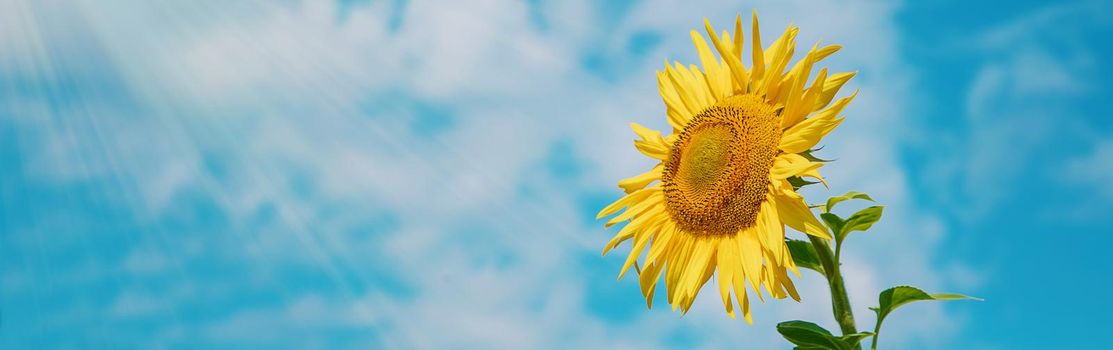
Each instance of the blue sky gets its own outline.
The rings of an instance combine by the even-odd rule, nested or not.
[[[809,272],[799,282],[804,301],[755,304],[753,327],[726,318],[717,298],[703,295],[685,317],[661,307],[646,311],[634,279],[615,281],[623,255],[598,256],[609,236],[593,213],[620,194],[614,183],[651,165],[633,149],[629,121],[660,128],[666,125],[653,73],[665,59],[695,62],[688,34],[705,16],[724,28],[736,13],[757,9],[768,34],[793,23],[801,27],[800,42],[838,43],[845,49],[825,62],[836,71],[860,70],[849,88],[862,90],[839,129],[825,141],[824,155],[839,159],[823,169],[833,187],[804,193],[813,202],[849,190],[865,190],[887,206],[884,222],[848,243],[844,265],[860,328],[870,327],[877,291],[899,283],[984,297],[986,302],[909,305],[887,320],[883,344],[895,349],[1028,349],[1096,347],[1113,304],[1102,294],[1113,286],[1104,256],[1113,243],[1113,103],[1101,92],[1110,72],[1113,6],[1099,1],[903,2],[850,1],[708,2],[473,1],[187,2],[0,1],[0,319],[1,348],[739,348],[789,348],[772,329],[778,321],[808,318],[834,329],[823,284]]]

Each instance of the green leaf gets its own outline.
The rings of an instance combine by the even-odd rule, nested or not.
[[[882,324],[885,319],[892,311],[901,306],[913,302],[927,300],[945,301],[948,300],[964,300],[962,299],[982,301],[982,299],[959,294],[947,293],[929,294],[917,288],[909,286],[898,286],[882,291],[879,295],[879,306],[868,308],[877,314],[877,320],[875,325],[873,346],[875,349]]]
[[[794,190],[798,190],[803,187],[809,185],[815,184],[820,182],[808,181],[798,176],[793,176],[786,179],[793,186]]]
[[[803,349],[850,350],[849,345],[820,326],[810,322],[796,320],[779,323],[776,330],[786,339],[796,345],[798,349]]]
[[[804,152],[801,152],[800,155],[812,162],[820,162],[824,163],[831,162],[835,160],[822,159],[817,157],[812,154],[822,149],[822,147],[816,149],[812,149]]]
[[[797,266],[813,270],[820,273],[821,275],[825,275],[825,272],[821,263],[820,262],[814,247],[810,242],[799,240],[787,239],[786,243],[792,256],[793,260]]]
[[[869,195],[862,192],[850,191],[845,194],[840,196],[830,197],[827,202],[823,212],[830,212],[836,204],[847,200],[856,199],[861,199],[865,200],[874,201]]]
[[[874,333],[870,332],[861,332],[840,336],[839,339],[841,340],[852,348],[858,348],[858,346],[864,339],[874,335]]]
[[[983,299],[964,295],[955,293],[936,293],[931,295],[934,300],[938,301],[961,300],[967,300],[984,301]]]
[[[882,206],[872,206],[859,211],[847,218],[844,224],[838,234],[840,236],[840,240],[854,231],[865,231],[872,227],[873,224],[880,220],[884,207]]]
[[[904,305],[912,302],[928,300],[944,301],[949,300],[976,300],[981,301],[981,299],[964,295],[949,293],[929,294],[917,288],[909,286],[898,286],[885,290],[879,294],[879,308],[870,308],[878,314],[878,321],[879,323],[890,313],[897,308]]]
[[[844,236],[841,233],[846,223],[844,220],[835,214],[826,212],[820,214],[821,219],[823,220],[834,235],[840,242]]]

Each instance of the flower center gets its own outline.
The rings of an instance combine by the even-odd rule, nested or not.
[[[729,235],[754,225],[769,184],[768,178],[781,136],[779,111],[759,97],[752,95],[736,95],[725,99],[696,115],[682,131],[670,151],[661,180],[669,213],[681,229],[694,234],[717,235]]]

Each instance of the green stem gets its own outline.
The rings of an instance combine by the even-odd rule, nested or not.
[[[878,339],[879,333],[883,319],[884,318],[879,318],[876,323],[874,331],[874,336],[873,334],[872,339],[871,350],[876,350],[877,348]]]
[[[843,335],[853,334],[857,332],[848,295],[841,274],[839,263],[832,255],[832,249],[826,240],[809,235],[808,236],[816,251],[818,257],[824,269],[830,290],[832,299],[832,304],[834,316],[840,327]]]

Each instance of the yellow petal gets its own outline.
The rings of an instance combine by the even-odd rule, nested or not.
[[[720,243],[726,246],[726,250],[720,250],[720,254],[724,253],[728,255],[728,263],[734,267],[731,280],[735,295],[745,318],[748,323],[752,324],[747,295],[745,274],[743,270],[744,267],[741,258],[741,253],[739,249],[739,243],[737,238],[729,238]]]
[[[782,221],[787,225],[798,231],[814,236],[826,239],[831,239],[831,237],[825,228],[815,217],[802,198],[795,198],[785,195],[775,196],[778,214]]]
[[[717,245],[716,263],[719,269],[717,279],[719,290],[724,306],[729,316],[733,319],[735,315],[732,304],[730,295],[732,278],[736,266],[730,264],[729,247],[725,239]]]
[[[797,277],[800,277],[800,274],[794,261],[793,260],[791,253],[786,244],[781,247],[783,256],[785,257],[785,267],[792,271]],[[783,225],[782,227],[782,233],[783,231]]]
[[[775,181],[787,179],[789,177],[796,176],[814,169],[821,167],[823,163],[812,162],[797,154],[789,153],[785,153],[778,156],[774,159],[774,164],[770,172],[770,179]]]
[[[818,142],[837,126],[841,123],[842,119],[838,119],[834,113],[821,113],[812,118],[807,119],[793,126],[784,132],[778,146],[784,153],[799,153],[807,151],[818,144]]]
[[[650,227],[636,234],[634,245],[623,266],[618,277],[619,281],[641,254],[647,244],[656,231],[659,226],[659,224]]]
[[[731,54],[732,50],[726,47],[722,41],[717,37],[714,30],[709,21],[705,17],[705,28],[714,45],[719,52],[720,55],[725,61],[729,67],[735,82],[740,86],[745,87],[748,83],[748,77],[745,68],[740,61],[740,57]]]
[[[670,147],[665,141],[660,132],[652,129],[646,128],[636,123],[631,123],[630,125],[634,131],[641,139],[635,141],[636,148],[644,154],[648,156],[659,160],[663,160],[667,159]]]
[[[739,233],[737,238],[743,269],[750,284],[759,297],[763,299],[760,292],[762,261],[762,251],[761,246],[755,231],[751,228]]]
[[[703,285],[707,284],[716,269],[717,265],[714,263],[716,259],[717,250],[716,248],[718,239],[708,242],[708,249],[710,256],[708,260],[705,264],[705,268],[696,283],[692,285],[690,297],[691,297],[683,307],[685,313],[689,310],[694,301],[697,294]]]
[[[838,100],[831,106],[817,113],[813,118],[823,118],[827,117],[834,118],[855,98],[859,91],[855,91],[852,95]]]
[[[650,245],[650,248],[645,261],[646,264],[655,263],[664,263],[664,261],[658,261],[664,253],[667,252],[671,242],[678,233],[676,230],[675,223],[670,220],[666,220],[664,224],[661,226],[661,230]]]
[[[777,281],[781,284],[790,296],[796,301],[800,301],[800,297],[791,279],[787,275],[786,271],[782,267],[782,269],[775,269],[776,277]]]
[[[787,48],[793,45],[789,42],[794,42],[795,37],[799,29],[791,25],[786,28],[785,32],[766,48],[764,51],[770,55],[766,55],[764,64],[768,67],[770,66],[774,66],[777,61],[786,60],[783,55]],[[782,72],[774,72],[773,74],[779,74]]]
[[[663,262],[653,263],[648,263],[639,276],[639,284],[644,297],[645,297],[647,303],[647,307],[651,309],[652,307],[653,294],[661,273],[663,265]]]
[[[766,52],[765,58],[767,63],[767,68],[762,82],[763,88],[762,92],[766,95],[767,99],[776,101],[779,92],[782,88],[782,75],[794,53],[795,47],[795,39],[799,29],[790,25],[784,34],[774,42]]]
[[[724,49],[725,49],[729,52],[734,52],[734,47],[733,40],[730,33],[726,30],[722,30],[720,37],[720,42],[724,45]],[[744,64],[743,67],[744,69]]]
[[[621,180],[618,184],[627,194],[643,188],[654,181],[659,180],[663,169],[663,164],[659,164],[647,172],[630,178]]]
[[[660,206],[656,206],[647,211],[646,215],[639,216],[621,229],[605,246],[602,254],[605,255],[612,249],[616,247],[624,241],[632,237],[648,228],[658,225],[666,218],[658,215],[662,211]]]
[[[665,277],[667,290],[667,300],[671,305],[675,305],[679,287],[678,282],[686,265],[688,264],[689,258],[692,254],[692,246],[695,240],[689,239],[681,239],[678,243],[669,249],[673,251],[670,254],[669,264],[665,267],[666,271]]]
[[[696,30],[691,30],[690,35],[696,48],[702,65],[706,74],[705,76],[713,98],[717,101],[731,94],[731,87],[730,82],[723,73],[724,67],[721,66],[719,61],[712,53],[706,42]]]
[[[640,137],[644,141],[650,142],[654,141],[658,141],[660,143],[664,143],[663,137],[659,131],[647,128],[639,124],[635,123],[630,123],[631,128],[632,128],[636,135]]]
[[[692,90],[695,94],[696,98],[701,111],[709,106],[713,105],[716,101],[706,79],[706,75],[701,72],[698,66],[692,64],[686,69],[682,69],[684,74],[686,75]]]
[[[747,323],[751,325],[753,324],[752,316],[750,310],[747,293],[743,292],[740,297],[743,301],[740,301],[741,307],[743,311],[744,318]]]
[[[821,94],[825,83],[828,71],[826,67],[820,70],[811,86],[805,90],[798,113],[798,119],[804,119],[809,114],[815,110],[813,107]]]
[[[759,235],[765,235],[771,255],[774,259],[774,263],[781,265],[785,259],[783,252],[783,247],[785,246],[783,225],[778,220],[776,209],[773,203],[774,199],[772,195],[767,195],[766,200],[761,203],[758,218],[757,225]]]
[[[691,83],[687,74],[682,74],[681,70],[686,71],[688,70],[678,62],[675,62],[674,65],[667,66],[666,71],[666,75],[676,91],[678,91],[678,95],[682,103],[693,116],[705,107],[699,101],[698,97],[699,89],[693,89],[693,84]]]
[[[605,224],[605,228],[608,228],[613,225],[633,218],[637,216],[643,216],[649,213],[649,209],[657,207],[663,207],[664,196],[662,191],[657,191],[652,193],[643,200],[628,207],[625,211],[609,220]]]
[[[764,76],[765,67],[766,63],[762,47],[760,35],[758,18],[755,9],[752,16],[752,29],[753,33],[752,42],[752,75],[751,79],[755,81],[761,81]]]
[[[828,45],[816,51],[815,62],[818,62],[833,54],[843,48],[839,45]]]
[[[838,117],[839,114],[857,94],[856,92],[850,96],[838,100],[833,105],[826,109],[817,113],[812,117],[798,123],[785,131],[778,147],[783,151],[787,153],[797,153],[806,151],[812,148],[824,137],[840,124],[843,119]]]
[[[829,187],[825,180],[820,174],[817,166],[817,168],[811,169],[801,173],[799,176],[808,178],[812,178],[822,183],[825,187]]]
[[[666,106],[669,123],[676,129],[682,129],[688,122],[694,114],[687,106],[683,104],[676,86],[669,75],[668,70],[669,65],[666,61],[666,71],[657,72],[659,92]]]
[[[683,129],[684,126],[691,120],[691,116],[687,115],[680,111],[672,108],[667,108],[666,113],[668,120],[669,124],[673,127],[673,132],[676,133]]]
[[[817,99],[815,106],[812,110],[819,110],[827,106],[833,98],[846,82],[847,82],[858,72],[842,72],[829,76],[823,86],[822,92]]]
[[[810,75],[811,68],[814,64],[818,46],[818,42],[801,61],[799,61],[786,78],[790,77],[788,89],[785,94],[777,96],[777,100],[785,104],[786,108],[783,114],[782,121],[782,128],[787,128],[799,122],[806,115],[812,104],[803,105],[803,87]]]
[[[653,187],[645,188],[626,195],[606,207],[598,213],[596,218],[597,220],[603,217],[611,215],[617,212],[623,208],[636,203],[639,203],[656,191],[660,190],[660,186],[655,186]]]
[[[693,247],[693,252],[687,267],[684,272],[680,282],[684,288],[685,296],[694,296],[702,285],[700,280],[704,273],[714,254],[711,239],[697,238]]]
[[[783,299],[785,296],[783,289],[775,279],[773,274],[770,269],[770,265],[765,265],[761,271],[762,275],[762,284],[767,292],[775,299]]]
[[[733,56],[741,58],[742,54],[742,50],[744,42],[744,38],[742,30],[742,26],[741,17],[740,13],[736,15],[736,19],[734,35]]]

